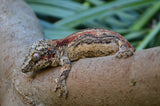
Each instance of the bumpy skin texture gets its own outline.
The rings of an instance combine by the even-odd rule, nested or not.
[[[121,58],[123,57],[125,58],[130,56],[133,55],[133,54],[135,50],[128,41],[119,34],[109,30],[103,29],[99,29],[95,28],[97,29],[88,29],[84,30],[74,33],[67,37],[63,39],[57,40],[44,40],[35,42],[33,45],[28,48],[28,53],[27,53],[23,64],[21,68],[24,73],[32,71],[37,71],[48,67],[51,66],[53,67],[62,66],[61,70],[61,74],[57,77],[56,81],[57,85],[56,84],[55,91],[60,88],[60,95],[64,94],[66,98],[67,97],[68,91],[66,85],[66,79],[71,69],[71,62],[77,60],[81,58],[90,57],[97,57],[111,55],[115,54],[117,58]]]

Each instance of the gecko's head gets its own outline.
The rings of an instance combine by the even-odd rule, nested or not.
[[[46,42],[48,41],[42,40],[42,41],[38,41],[33,44],[33,45],[29,47],[25,57],[25,59],[21,67],[22,72],[27,73],[25,72],[37,71],[47,67],[51,65],[52,63],[53,61],[54,63],[54,57],[56,54],[55,50],[52,49],[51,51],[51,45]]]

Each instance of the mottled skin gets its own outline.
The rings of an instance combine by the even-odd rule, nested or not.
[[[55,67],[60,66],[58,65],[62,66],[61,70],[61,74],[57,77],[56,81],[57,85],[56,84],[55,91],[60,88],[60,95],[65,94],[66,97],[68,93],[68,91],[66,85],[66,79],[71,69],[71,62],[77,60],[81,58],[90,57],[97,57],[111,55],[115,54],[117,58],[121,58],[123,57],[125,58],[131,56],[135,50],[126,39],[125,39],[120,35],[112,31],[111,31],[104,29],[87,29],[72,34],[69,36],[63,39],[57,40],[44,40],[35,42],[32,46],[30,46],[27,53],[23,64],[21,68],[24,73],[32,71],[37,71],[50,66]]]

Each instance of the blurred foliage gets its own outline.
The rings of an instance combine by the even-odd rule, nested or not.
[[[151,47],[160,46],[160,0],[25,0],[29,5],[35,12],[40,20],[41,23],[44,29],[45,37],[47,39],[60,39],[65,37],[76,31],[87,28],[104,28],[115,31],[115,32],[119,33],[129,40],[134,47],[138,50]]]

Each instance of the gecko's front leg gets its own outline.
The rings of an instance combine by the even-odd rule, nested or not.
[[[62,56],[62,58],[60,60],[62,67],[60,70],[60,74],[56,80],[55,78],[56,83],[55,90],[56,92],[58,88],[60,91],[59,92],[59,96],[63,95],[63,93],[66,98],[68,94],[68,90],[66,86],[66,78],[67,78],[69,73],[71,69],[71,63],[67,55],[66,55]]]

